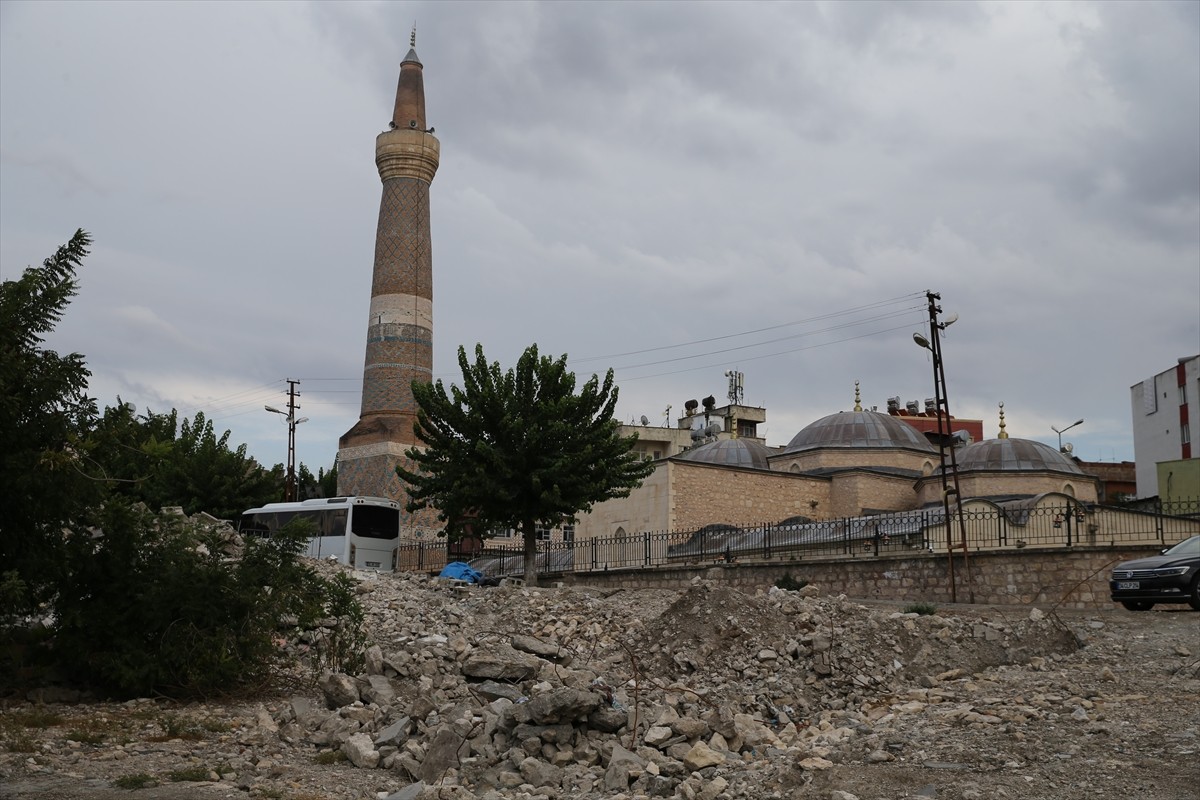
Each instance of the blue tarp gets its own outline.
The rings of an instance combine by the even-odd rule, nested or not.
[[[472,583],[480,583],[484,576],[465,562],[451,562],[445,566],[438,577],[453,579],[462,580]]]

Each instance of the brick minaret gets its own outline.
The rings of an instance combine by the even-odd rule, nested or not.
[[[338,492],[344,495],[374,495],[405,501],[405,490],[394,469],[406,450],[416,443],[413,428],[416,412],[411,386],[413,380],[432,380],[432,268],[430,230],[430,186],[439,164],[440,144],[426,124],[422,65],[415,51],[415,30],[412,47],[401,64],[393,116],[388,130],[377,136],[375,159],[383,187],[377,227],[360,419],[339,441]],[[435,524],[430,514],[412,520],[405,515],[408,527],[429,527]]]

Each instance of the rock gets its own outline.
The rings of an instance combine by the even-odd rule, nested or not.
[[[426,787],[425,782],[419,781],[396,792],[387,795],[383,800],[416,800]]]
[[[385,746],[398,746],[406,740],[412,728],[410,717],[402,717],[384,728],[377,734],[374,743],[376,747]]]
[[[534,655],[558,663],[569,663],[571,659],[571,652],[553,642],[549,642],[533,637],[525,635],[516,635],[511,638],[510,644],[516,650]]]
[[[320,676],[318,684],[325,697],[327,705],[330,709],[335,709],[350,705],[360,700],[359,687],[356,681],[349,676],[341,673],[327,673]]]
[[[384,707],[390,706],[395,702],[396,696],[395,691],[389,679],[380,674],[369,675],[365,685],[360,685],[360,692],[362,700]]]
[[[708,745],[701,741],[691,747],[683,760],[686,767],[692,771],[698,771],[707,767],[719,765],[725,761],[725,757],[720,753],[711,749]]]
[[[519,772],[525,781],[535,787],[559,787],[562,782],[563,772],[561,768],[545,762],[537,758],[530,757],[523,760],[519,767]]]
[[[528,680],[536,675],[541,662],[535,657],[506,648],[475,649],[462,664],[462,672],[466,677],[501,681],[517,681]]]
[[[463,742],[462,737],[449,726],[440,727],[434,736],[424,759],[420,765],[417,777],[429,784],[437,783],[448,770],[459,765],[459,749]]]
[[[821,757],[809,757],[798,762],[798,766],[803,770],[808,771],[821,771],[829,769],[834,766],[833,762]]]
[[[356,767],[372,769],[378,765],[381,755],[374,748],[371,738],[363,733],[354,733],[342,745],[341,750]]]
[[[590,691],[583,691],[566,687],[561,687],[534,696],[527,704],[529,713],[533,720],[541,724],[567,722],[586,716],[600,706],[600,696]]]

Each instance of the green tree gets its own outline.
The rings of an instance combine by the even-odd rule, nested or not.
[[[442,382],[412,384],[419,415],[413,430],[425,447],[406,451],[415,468],[397,467],[397,473],[410,487],[409,511],[433,507],[446,524],[447,535],[454,539],[469,530],[485,539],[499,529],[516,528],[523,537],[526,581],[537,582],[536,528],[559,526],[604,500],[627,496],[654,468],[652,462],[640,459],[631,451],[637,437],[621,437],[613,415],[618,395],[611,368],[602,381],[594,374],[576,395],[575,375],[567,370],[566,355],[556,359],[539,356],[536,344],[524,351],[515,368],[504,373],[498,363],[488,364],[481,345],[476,346],[474,363],[469,363],[464,347],[457,354],[464,386],[451,385],[448,393]]]
[[[28,267],[19,279],[0,283],[0,454],[0,483],[6,496],[0,504],[0,569],[5,570],[4,591],[0,603],[8,612],[27,612],[52,594],[55,581],[62,575],[63,526],[100,497],[104,488],[86,468],[84,439],[96,415],[96,402],[86,394],[89,372],[80,353],[64,355],[42,347],[44,336],[53,331],[77,290],[76,271],[89,252],[90,236],[80,229],[40,267]]]
[[[246,446],[229,447],[229,430],[217,437],[212,422],[201,413],[179,423],[177,411],[137,415],[132,406],[119,402],[107,408],[92,432],[90,453],[97,472],[103,475],[112,492],[156,510],[168,506],[181,506],[188,515],[203,511],[221,518],[235,519],[246,509],[279,499],[283,478],[282,464],[267,471],[246,454]]]

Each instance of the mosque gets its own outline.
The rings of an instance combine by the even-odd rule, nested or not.
[[[718,409],[713,398],[687,404],[677,427],[623,426],[622,434],[638,434],[637,452],[655,461],[656,469],[629,497],[602,502],[572,525],[545,532],[547,539],[574,539],[653,531],[681,531],[713,524],[740,525],[855,517],[910,511],[942,503],[942,455],[936,445],[937,412],[889,400],[887,412],[863,409],[856,384],[853,410],[830,414],[807,425],[782,447],[770,448],[757,435],[757,425],[765,421],[766,409],[743,406],[735,386],[729,404]],[[413,432],[416,410],[410,383],[432,380],[433,280],[429,191],[440,160],[440,143],[426,122],[422,64],[415,50],[415,32],[402,63],[391,120],[376,139],[375,158],[382,185],[369,307],[360,420],[338,440],[338,494],[386,496],[404,502],[407,495],[394,467],[406,462],[405,451],[418,443]],[[1048,496],[1083,503],[1096,503],[1101,482],[1069,457],[1042,443],[1007,436],[1001,405],[998,437],[984,440],[981,421],[949,419],[962,499],[998,506]],[[406,513],[402,524],[410,536],[425,537],[439,529],[434,512]]]

